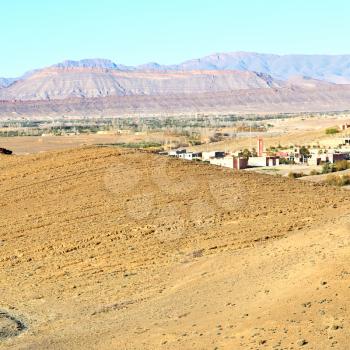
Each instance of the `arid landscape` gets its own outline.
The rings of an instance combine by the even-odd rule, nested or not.
[[[349,23],[350,3],[343,0],[307,1],[298,0],[232,1],[83,0],[29,1],[11,0],[1,2],[0,109],[0,350],[350,350],[350,68]]]
[[[308,163],[320,154],[338,154],[348,157],[348,146],[338,144],[348,139],[349,113],[316,113],[161,117],[113,119],[78,118],[45,120],[1,121],[0,150],[11,150],[14,154],[0,156],[0,205],[2,212],[0,223],[0,349],[218,349],[346,349],[350,341],[348,309],[349,303],[350,274],[348,270],[350,221],[347,214],[350,208],[348,182],[343,187],[327,185],[329,173],[324,171],[327,162],[314,165]],[[278,166],[250,167],[239,171],[214,165],[215,157],[206,162],[203,154],[223,150],[226,158],[240,158],[245,151],[255,152],[256,140],[264,140],[261,159],[277,155],[286,162]],[[173,158],[171,151],[190,155],[200,151],[202,161]],[[348,161],[344,159],[347,170],[340,171],[338,163],[334,162],[335,176],[349,176]],[[307,161],[295,162],[303,147],[308,152]],[[301,179],[291,178],[294,173],[303,173]]]
[[[350,274],[348,270],[349,248],[349,199],[346,191],[327,186],[258,174],[239,172],[138,151],[113,149],[106,147],[87,147],[79,149],[27,156],[0,156],[1,217],[0,221],[1,251],[1,348],[5,349],[233,349],[299,349],[346,349],[350,340],[348,311]]]

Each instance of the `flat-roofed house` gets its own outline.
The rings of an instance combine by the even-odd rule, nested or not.
[[[242,157],[226,156],[223,158],[211,158],[210,160],[210,164],[226,167],[238,170],[247,168],[248,164],[248,162],[247,158]]]
[[[279,157],[271,156],[264,156],[260,157],[249,157],[248,162],[248,166],[257,167],[279,166]]]
[[[208,161],[212,158],[221,158],[225,157],[225,152],[223,151],[204,151],[206,152],[202,152],[202,160],[204,161]]]

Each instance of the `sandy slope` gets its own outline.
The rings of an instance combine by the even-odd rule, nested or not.
[[[346,349],[349,342],[349,303],[350,271],[348,267],[349,255],[349,203],[348,192],[310,183],[249,173],[237,173],[203,164],[196,164],[138,152],[103,148],[86,148],[32,156],[0,158],[1,217],[0,222],[0,309],[22,322],[28,328],[18,336],[0,340],[0,348],[7,349],[284,349]]]

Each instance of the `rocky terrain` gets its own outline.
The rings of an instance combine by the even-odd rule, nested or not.
[[[348,214],[350,206],[348,192],[317,184],[259,174],[235,172],[207,165],[167,158],[143,152],[105,148],[88,147],[79,149],[26,156],[0,156],[0,280],[0,349],[295,349],[347,349],[349,342],[350,273],[348,263],[350,255]]]

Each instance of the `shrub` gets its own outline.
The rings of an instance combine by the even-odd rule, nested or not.
[[[314,169],[310,171],[310,175],[319,175],[320,173],[315,169]]]
[[[330,185],[337,186],[341,186],[341,177],[338,175],[337,175],[331,174],[333,175],[328,175],[325,181],[325,183]]]
[[[350,175],[343,175],[342,178],[342,182],[343,186],[346,185],[350,185]]]
[[[302,173],[290,172],[289,171],[288,177],[291,178],[295,178],[293,179],[298,178],[305,176],[305,174],[301,172]]]
[[[340,160],[342,161],[338,161],[333,164],[327,163],[324,164],[322,168],[322,173],[325,174],[334,172],[339,171],[345,170],[350,168],[350,163],[346,160]]]
[[[192,139],[194,140],[189,140],[189,144],[192,146],[202,145],[201,144],[203,143],[199,140],[196,140]]]
[[[338,133],[339,133],[339,129],[335,127],[329,127],[331,128],[327,128],[325,131],[326,134],[328,135],[332,135]]]
[[[341,175],[330,174],[332,175],[328,175],[325,181],[325,183],[330,185],[337,186],[342,186],[349,185],[350,183],[350,175],[346,175],[340,176]]]
[[[210,142],[214,142],[212,143],[218,142],[224,140],[224,138],[222,134],[220,133],[215,133],[214,135],[210,137]]]
[[[334,164],[326,163],[325,163],[322,168],[322,174],[325,174],[334,172],[336,170],[334,166],[332,165]]]
[[[293,160],[292,162],[291,160],[287,158],[282,157],[280,158],[280,162],[281,166],[283,164],[288,164],[286,165],[290,164],[293,164]]]
[[[336,170],[336,171],[340,171],[345,170],[350,168],[350,163],[346,160],[343,160],[335,162],[334,166]]]

